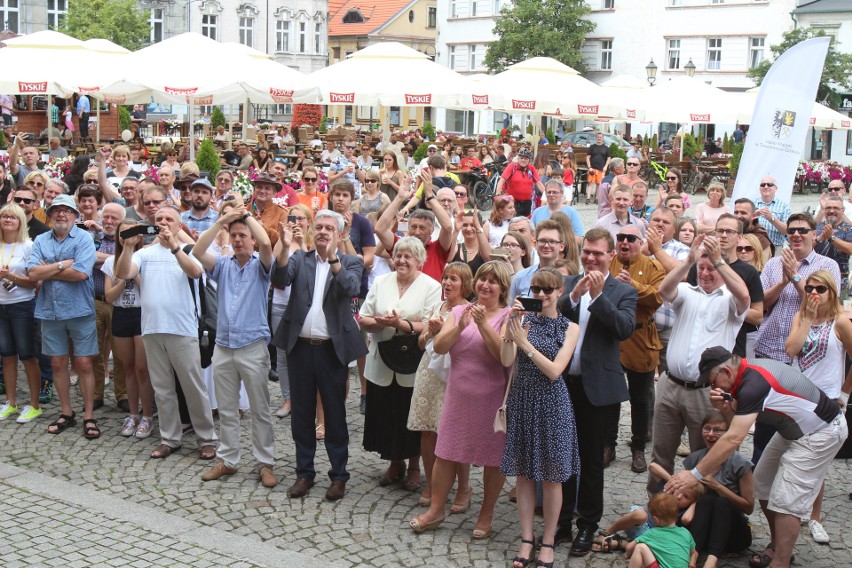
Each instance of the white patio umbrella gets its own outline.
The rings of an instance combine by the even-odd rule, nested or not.
[[[73,79],[84,77],[88,70],[90,52],[88,52],[83,42],[55,31],[47,30],[9,39],[4,41],[5,47],[0,50],[0,68],[5,69],[0,76],[0,92],[17,95],[58,95],[62,97],[70,97],[73,91],[68,88]]]
[[[645,99],[645,120],[653,122],[669,122],[683,124],[735,124],[739,114],[737,106],[742,104],[733,94],[711,86],[699,79],[687,77],[679,77],[658,84],[648,89]]]
[[[852,130],[852,117],[837,112],[815,101],[810,119],[810,124],[813,128],[836,130]],[[740,116],[739,122],[745,124],[750,124],[757,98],[759,87],[755,87],[735,96],[742,99],[742,108],[743,112]]]
[[[650,91],[647,82],[630,75],[619,75],[600,84],[601,88],[611,94],[613,98],[617,100],[623,109],[622,119],[630,121],[638,120],[645,114],[643,109],[646,107],[646,99]]]
[[[249,98],[256,103],[265,104],[318,103],[321,99],[320,89],[316,85],[314,80],[308,75],[277,62],[269,55],[258,50],[237,43],[225,43],[223,45],[234,60],[236,67],[229,70]]]
[[[344,60],[308,75],[319,87],[322,94],[322,104],[331,105],[443,107],[448,108],[461,108],[464,101],[470,96],[469,85],[460,74],[432,61],[424,54],[397,42],[386,42],[367,47],[350,55]]]

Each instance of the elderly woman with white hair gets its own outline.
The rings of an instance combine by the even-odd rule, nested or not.
[[[401,374],[391,369],[388,363],[393,355],[387,352],[388,344],[382,347],[381,343],[390,340],[397,334],[419,334],[424,330],[428,316],[442,300],[440,283],[420,271],[426,259],[426,251],[421,241],[413,237],[404,237],[394,247],[392,260],[395,271],[376,278],[360,310],[360,327],[373,335],[366,361],[364,374],[367,380],[367,393],[363,444],[365,450],[377,452],[391,464],[379,480],[379,485],[383,487],[404,479],[404,487],[412,493],[420,488],[420,433],[408,431],[407,424],[416,372]],[[399,367],[392,361],[391,366]]]

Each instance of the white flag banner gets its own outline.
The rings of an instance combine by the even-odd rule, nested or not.
[[[829,37],[819,37],[804,41],[787,50],[773,63],[761,84],[738,171],[731,204],[743,196],[755,201],[760,200],[759,185],[761,178],[770,176],[776,179],[777,189],[776,199],[790,203],[797,168],[808,131],[815,98],[829,44]]]

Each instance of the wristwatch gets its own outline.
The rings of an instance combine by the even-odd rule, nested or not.
[[[797,274],[795,274],[791,279],[792,282],[795,283],[799,283],[801,280],[802,279],[801,275]]]
[[[717,269],[723,265],[726,264],[724,260],[720,260],[717,262],[713,264],[714,268]]]
[[[329,265],[336,264],[340,262],[340,260],[339,258],[335,258],[333,259],[329,259],[328,262]]]
[[[61,261],[57,263],[57,267],[58,271],[62,272],[66,267],[65,263]]]
[[[527,357],[531,359],[534,357],[535,353],[536,352],[532,350],[527,352],[526,353]]]

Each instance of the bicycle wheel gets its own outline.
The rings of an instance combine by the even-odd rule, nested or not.
[[[480,180],[475,183],[473,187],[473,193],[475,197],[475,202],[477,209],[485,211],[486,210],[490,210],[493,206],[493,197],[496,189],[489,183]]]

